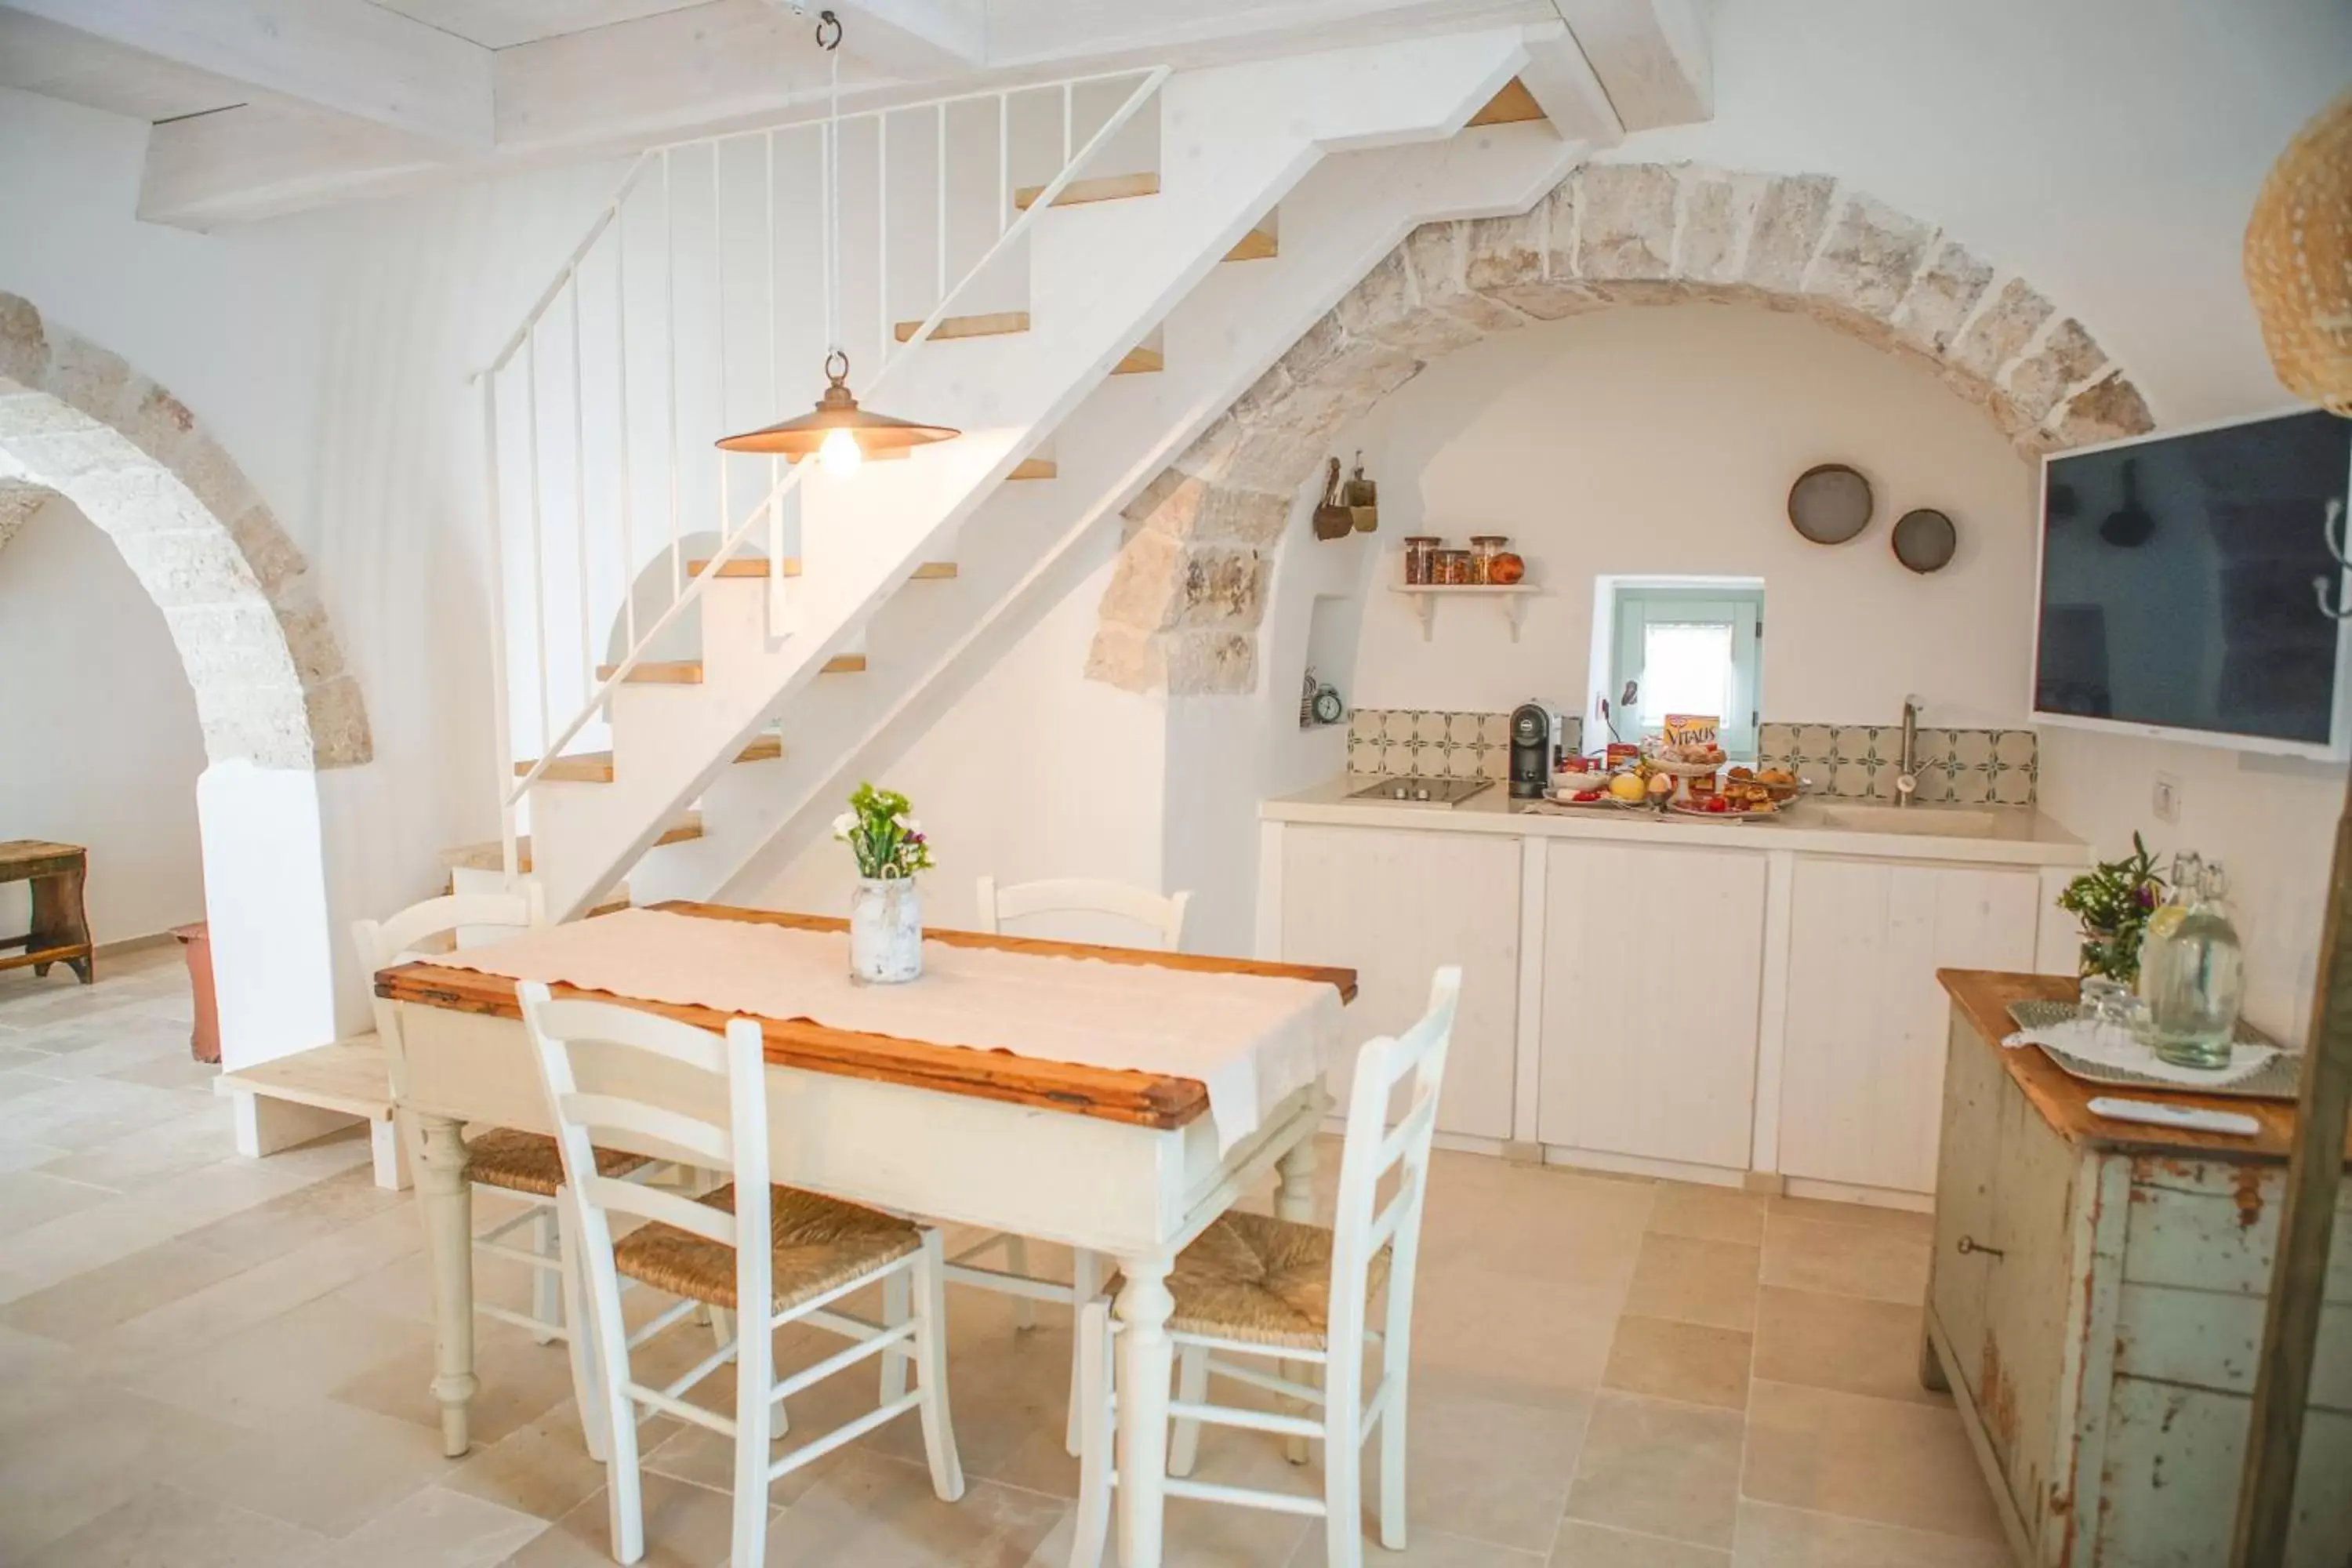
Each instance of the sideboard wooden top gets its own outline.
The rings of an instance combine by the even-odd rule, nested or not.
[[[2006,1070],[2047,1123],[2076,1146],[2137,1153],[2224,1158],[2242,1162],[2284,1163],[2290,1153],[2297,1119],[2296,1106],[2284,1101],[2206,1095],[2149,1088],[2100,1086],[2073,1078],[2035,1047],[2004,1048],[1999,1042],[2016,1029],[2008,1009],[2010,1003],[2031,1000],[2074,1002],[2078,984],[2070,977],[1944,968],[1937,974],[1957,1010],[2001,1061]],[[2089,1110],[2089,1100],[2107,1093],[2252,1115],[2262,1124],[2254,1137],[2242,1137],[2110,1121]],[[2352,1146],[2347,1146],[2347,1164],[2352,1164]]]
[[[1198,1080],[1163,1074],[1087,1067],[992,1051],[828,1028],[806,1019],[761,1018],[765,1058],[779,1065],[1027,1104],[1106,1120],[1164,1129],[1184,1126],[1208,1110],[1207,1088]],[[1075,943],[948,930],[928,930],[926,939],[948,944],[1217,973],[1262,975],[1330,984],[1348,1003],[1358,992],[1354,970]],[[389,967],[375,974],[375,994],[389,1000],[520,1020],[520,1011],[513,979],[425,962]],[[652,907],[705,919],[761,922],[815,931],[840,931],[847,922],[837,919],[673,900]],[[722,1029],[730,1016],[709,1009],[612,998],[707,1028]],[[603,995],[558,985],[557,994]]]

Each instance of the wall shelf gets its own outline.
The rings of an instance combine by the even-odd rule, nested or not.
[[[1518,640],[1527,599],[1543,592],[1539,585],[1524,583],[1507,585],[1418,584],[1391,584],[1391,592],[1410,597],[1422,627],[1423,641],[1432,640],[1436,603],[1442,599],[1488,600],[1503,612],[1514,644]]]

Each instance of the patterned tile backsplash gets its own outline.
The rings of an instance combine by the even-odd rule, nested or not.
[[[1349,713],[1348,745],[1349,773],[1394,776],[1508,777],[1510,751],[1508,712],[1359,709]],[[1580,745],[1579,720],[1569,719],[1570,744]]]
[[[1919,786],[1916,798],[1924,802],[1976,805],[2031,805],[2035,804],[2038,776],[2038,736],[2031,730],[1944,729],[1922,727],[1916,731],[1915,762]],[[1811,782],[1813,794],[1892,801],[1895,797],[1901,741],[1901,726],[1841,726],[1765,722],[1759,729],[1759,765],[1779,765]]]
[[[1349,773],[1401,776],[1507,777],[1510,752],[1507,712],[1360,709],[1349,715],[1348,753]],[[2032,730],[1922,729],[1917,731],[1918,798],[1924,802],[2031,805],[2036,802],[2039,739]],[[1768,723],[1760,726],[1759,766],[1782,766],[1812,783],[1812,794],[1853,798],[1893,800],[1900,727]],[[1570,719],[1570,743],[1581,748],[1580,721]]]

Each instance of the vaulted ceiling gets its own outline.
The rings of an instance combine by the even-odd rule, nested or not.
[[[1509,24],[1530,26],[1529,85],[1540,100],[1548,54],[1562,74],[1601,87],[1577,111],[1607,122],[1561,129],[1599,143],[1629,131],[1706,117],[1712,95],[1701,0],[0,0],[0,83],[148,121],[152,127],[140,212],[152,220],[201,228],[503,169],[604,156],[719,130],[822,113],[824,62],[812,37],[815,9],[827,3],[845,19],[844,106],[869,107],[1144,64],[1202,66],[1424,33]]]

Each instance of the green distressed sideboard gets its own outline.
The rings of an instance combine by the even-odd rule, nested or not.
[[[2217,1568],[2227,1560],[2295,1108],[2283,1102],[2177,1097],[2258,1116],[2262,1131],[2244,1139],[2105,1121],[2086,1109],[2102,1089],[2073,1079],[2034,1048],[2003,1049],[2011,1001],[2074,998],[2072,979],[1948,969],[1938,975],[1952,1001],[1922,1383],[1953,1393],[2021,1563],[2045,1568]],[[2294,1568],[2344,1568],[2352,1562],[2352,1185],[2336,1214],[2288,1559]]]

